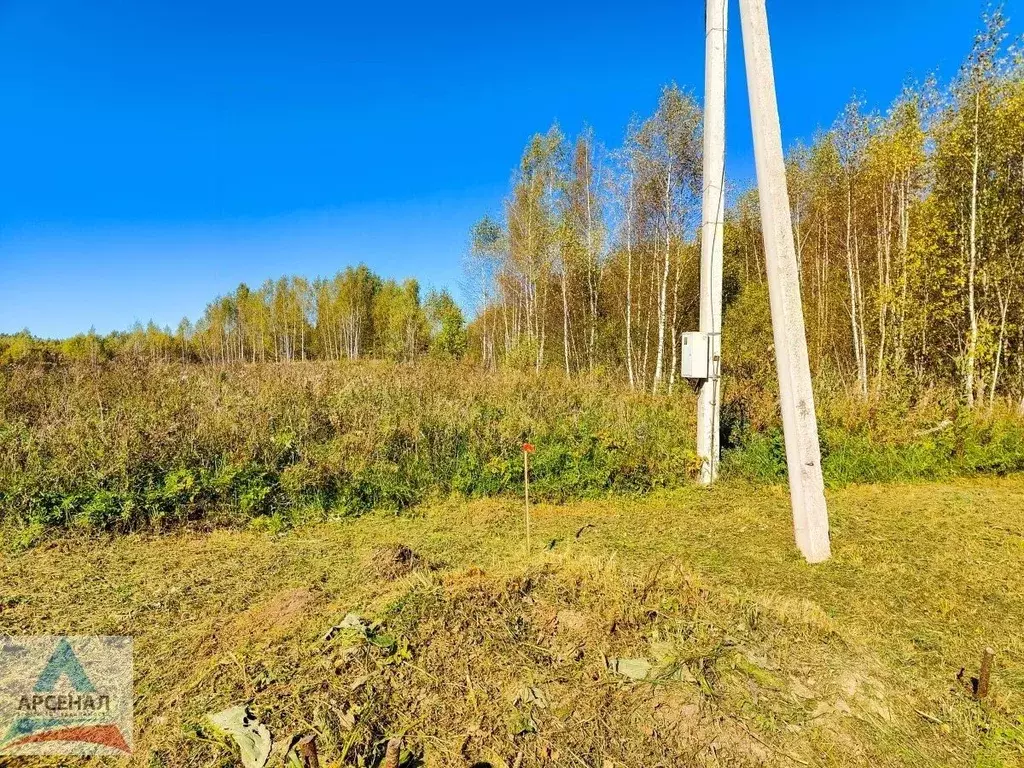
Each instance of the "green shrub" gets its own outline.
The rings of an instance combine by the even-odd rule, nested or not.
[[[825,483],[834,486],[859,482],[884,482],[940,479],[981,473],[1006,474],[1024,469],[1024,422],[1014,410],[1002,410],[973,412],[955,405],[940,409],[930,400],[914,405],[896,400],[868,399],[832,392],[819,408],[819,427]],[[738,430],[733,443],[724,453],[725,474],[756,482],[784,482],[786,478],[785,447],[781,428],[775,426],[758,433],[747,429]]]

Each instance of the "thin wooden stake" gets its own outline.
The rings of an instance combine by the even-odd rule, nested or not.
[[[524,478],[525,500],[525,518],[526,540],[526,549],[528,555],[531,550],[531,523],[529,493],[529,451],[524,449]]]
[[[400,759],[402,739],[399,737],[390,738],[387,744],[385,757],[381,768],[398,768]]]
[[[990,646],[984,650],[982,658],[975,698],[980,700],[987,697],[989,690],[992,663],[994,658],[994,651]]]

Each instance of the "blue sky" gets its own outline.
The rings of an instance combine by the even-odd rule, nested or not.
[[[40,336],[64,336],[95,326],[101,333],[147,320],[173,325],[184,315],[198,317],[207,301],[243,281],[253,284],[286,273],[325,275],[362,260],[384,276],[417,276],[425,286],[458,288],[469,226],[484,213],[498,214],[511,172],[529,135],[557,121],[571,135],[589,123],[606,145],[618,146],[631,115],[653,111],[661,85],[673,80],[700,96],[703,83],[703,4],[697,0],[458,2],[121,2],[54,0],[0,0],[0,333],[27,327]],[[768,0],[781,114],[787,144],[829,125],[854,92],[883,109],[909,78],[952,77],[969,46],[984,3],[973,0],[868,0],[816,3],[799,0]],[[729,173],[735,182],[751,178],[753,165],[736,1],[731,14],[728,133]],[[1024,0],[1008,0],[1012,33],[1022,30]]]

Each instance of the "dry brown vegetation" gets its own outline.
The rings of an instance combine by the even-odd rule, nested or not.
[[[793,548],[787,499],[782,489],[726,485],[709,492],[686,488],[635,500],[588,501],[535,508],[534,552],[525,554],[520,506],[510,499],[436,503],[400,517],[383,513],[296,528],[282,535],[236,531],[57,539],[1,560],[0,633],[132,634],[136,641],[137,765],[236,765],[238,755],[203,724],[204,713],[247,702],[280,741],[295,733],[316,733],[323,765],[379,765],[387,738],[403,735],[407,765],[577,766],[774,765],[1011,766],[1024,761],[1024,641],[1024,597],[1019,576],[1024,563],[1024,480],[990,478],[944,485],[856,486],[831,493],[835,559],[821,567],[806,567]],[[979,703],[955,680],[961,666],[973,675],[984,647],[997,650],[991,696]],[[335,628],[349,612],[368,622],[368,634]],[[616,671],[634,671],[650,664],[649,679],[638,681]]]
[[[62,528],[126,531],[224,523],[280,529],[299,522],[335,518],[376,509],[405,509],[436,498],[518,495],[522,492],[522,442],[533,442],[531,492],[540,500],[560,501],[611,494],[634,494],[686,485],[699,465],[693,447],[694,405],[691,393],[651,396],[597,374],[569,380],[555,371],[486,373],[472,367],[425,361],[413,366],[380,361],[202,366],[122,361],[106,364],[0,366],[0,526],[18,526],[27,544]],[[817,385],[826,481],[833,483],[938,478],[977,473],[1003,474],[1024,469],[1024,417],[1012,407],[966,410],[950,390],[928,389],[912,396],[862,399],[824,378]],[[730,380],[725,393],[724,437],[726,475],[770,484],[785,478],[783,442],[773,392],[744,380]]]

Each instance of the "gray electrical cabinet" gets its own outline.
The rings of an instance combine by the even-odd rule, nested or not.
[[[709,378],[710,363],[709,350],[710,352],[709,334],[698,332],[690,332],[682,334],[681,355],[681,374],[682,378],[699,379],[705,379]]]

